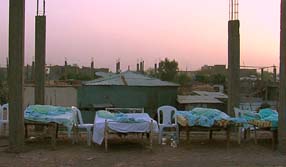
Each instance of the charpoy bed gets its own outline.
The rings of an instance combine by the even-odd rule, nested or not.
[[[68,137],[71,138],[72,131],[76,126],[77,122],[77,118],[76,111],[75,112],[72,108],[72,107],[50,106],[52,105],[29,105],[25,110],[24,116],[25,120],[25,136],[27,139],[28,135],[28,126],[32,125],[48,127],[49,133],[46,134],[50,137],[51,137],[51,142],[53,147],[55,147],[58,128],[59,125],[62,125],[67,128]]]
[[[129,113],[125,114],[121,113],[117,114],[101,110],[103,111],[97,111],[95,118],[94,124],[93,137],[93,142],[98,144],[101,145],[104,139],[105,146],[106,152],[108,148],[108,142],[109,134],[114,132],[127,134],[128,133],[149,133],[150,148],[152,149],[152,141],[153,133],[159,132],[158,131],[158,127],[157,122],[150,117],[147,113]]]
[[[226,142],[228,148],[230,141],[230,130],[231,126],[240,126],[240,123],[239,123],[234,119],[230,117],[226,114],[216,109],[204,108],[194,108],[193,110],[189,111],[177,111],[176,115],[177,117],[178,124],[180,125],[180,130],[184,129],[186,132],[186,138],[188,142],[190,139],[190,131],[209,131],[209,139],[213,139],[212,138],[213,131],[225,131],[226,133]]]

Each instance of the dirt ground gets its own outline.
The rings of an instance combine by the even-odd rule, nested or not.
[[[256,146],[251,139],[245,141],[240,145],[237,144],[235,134],[232,135],[232,141],[228,149],[222,132],[214,133],[213,140],[208,140],[208,133],[197,133],[191,134],[191,142],[186,142],[183,138],[177,148],[173,148],[169,145],[158,145],[155,137],[152,152],[148,147],[148,143],[147,139],[143,142],[136,136],[129,136],[125,139],[121,139],[115,136],[110,140],[109,151],[105,153],[104,146],[96,145],[92,147],[88,147],[84,140],[77,144],[73,144],[64,137],[60,137],[57,142],[57,146],[56,150],[52,150],[48,139],[38,139],[27,142],[23,153],[16,154],[6,152],[8,143],[7,138],[0,138],[0,167],[31,167],[35,166],[48,167],[75,167],[79,166],[84,167],[89,167],[96,166],[103,167],[107,166],[116,167],[157,167],[161,167],[208,166],[247,166],[251,167],[256,166],[286,166],[286,156],[278,152],[272,150],[270,136],[262,133],[259,136],[258,144]]]

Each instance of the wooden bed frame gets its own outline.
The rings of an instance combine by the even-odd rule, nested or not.
[[[180,132],[182,129],[186,131],[186,140],[189,141],[190,141],[190,131],[209,131],[209,137],[210,141],[212,139],[213,131],[219,131],[224,130],[226,133],[226,140],[227,148],[229,148],[230,142],[230,129],[232,125],[227,121],[223,121],[215,123],[215,125],[211,127],[194,126],[190,127],[187,123],[187,119],[182,116],[178,115],[177,117],[177,121],[180,127],[179,126]]]
[[[104,137],[105,149],[106,153],[108,150],[108,140],[109,134],[113,133],[117,133],[117,132],[110,129],[108,125],[108,121],[106,119],[105,122]],[[142,135],[143,137],[143,134],[148,133],[149,133],[149,138],[150,149],[152,150],[153,148],[153,121],[152,119],[149,126],[151,127],[149,129],[151,130],[148,132],[149,131],[145,132],[128,132],[130,133],[134,133],[139,134],[137,133],[142,133]]]
[[[24,123],[25,129],[25,138],[28,138],[28,127],[31,126],[36,126],[47,127],[49,132],[43,136],[48,137],[52,138],[51,139],[51,145],[54,150],[56,147],[56,140],[58,136],[58,131],[60,124],[54,122],[46,123],[33,121],[27,120],[26,119]],[[78,129],[76,125],[74,125],[72,129],[73,133],[72,142],[75,143],[78,139],[77,140]]]
[[[272,149],[275,150],[278,143],[278,129],[276,128],[272,128],[272,123],[269,121],[253,120],[252,121],[248,121],[248,125],[249,124],[254,126],[254,141],[256,145],[258,143],[257,138],[257,131],[266,131],[271,132],[272,136],[271,134],[272,144]]]
[[[57,123],[52,122],[50,123],[45,123],[33,121],[29,121],[25,120],[24,127],[25,125],[25,138],[28,138],[28,127],[31,126],[36,126],[47,127],[50,133],[45,134],[44,136],[46,137],[50,137],[51,139],[51,144],[53,149],[55,149],[56,145],[57,129],[58,126]]]

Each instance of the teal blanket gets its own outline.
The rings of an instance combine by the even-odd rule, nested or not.
[[[260,115],[260,119],[264,121],[270,121],[272,124],[272,128],[277,128],[278,126],[278,112],[273,110],[269,108],[265,108],[267,109],[261,109],[258,114]]]

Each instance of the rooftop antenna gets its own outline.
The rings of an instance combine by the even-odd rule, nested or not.
[[[239,18],[239,4],[238,0],[229,0],[229,20],[238,20]]]

